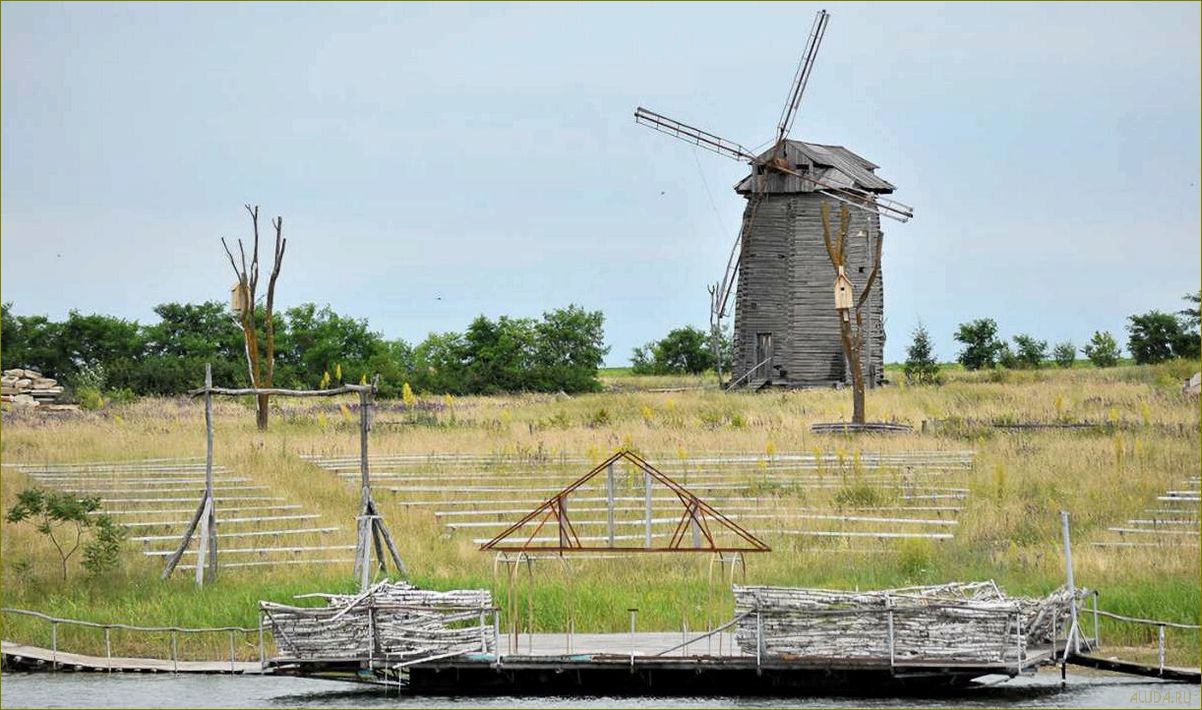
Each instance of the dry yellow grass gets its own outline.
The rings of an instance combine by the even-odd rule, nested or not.
[[[748,582],[858,588],[991,578],[1013,593],[1043,593],[1063,583],[1058,510],[1071,511],[1078,584],[1102,590],[1102,607],[1119,613],[1199,623],[1198,548],[1100,548],[1089,545],[1199,471],[1198,403],[1181,397],[1178,381],[1195,367],[1187,362],[1158,367],[1004,373],[953,374],[942,388],[891,387],[868,393],[869,418],[919,423],[925,419],[1000,420],[1086,420],[1118,423],[1114,430],[1014,432],[955,426],[937,433],[861,438],[813,435],[809,425],[850,416],[850,393],[834,391],[724,393],[711,389],[665,392],[639,390],[648,383],[625,375],[606,379],[617,390],[577,397],[538,395],[422,399],[436,411],[382,411],[371,440],[372,454],[453,452],[551,458],[573,456],[598,461],[623,446],[654,456],[688,459],[718,452],[771,456],[788,452],[859,453],[975,449],[976,465],[960,479],[970,489],[954,540],[881,544],[872,552],[835,554],[776,540],[773,553],[748,557]],[[3,525],[3,603],[81,618],[188,624],[255,623],[255,599],[287,600],[298,592],[350,588],[349,569],[292,567],[227,573],[211,588],[196,592],[184,575],[168,583],[157,582],[158,566],[131,549],[121,570],[107,579],[86,581],[79,570],[68,585],[57,585],[45,543],[26,526]],[[729,594],[709,582],[709,560],[688,554],[609,561],[537,564],[532,592],[537,630],[558,629],[570,613],[579,630],[622,629],[628,607],[639,607],[641,628],[699,628],[729,612]],[[357,421],[332,408],[318,414],[312,402],[278,401],[269,433],[256,432],[248,403],[220,402],[217,408],[217,461],[333,522],[353,531],[358,490],[297,455],[352,455],[358,450]],[[59,420],[6,418],[2,440],[4,462],[36,463],[203,455],[203,409],[197,402],[151,399],[108,411]],[[448,534],[428,510],[401,507],[382,490],[376,495],[417,583],[438,587],[491,586],[503,595],[506,585],[493,577],[493,559],[470,542],[470,534]],[[1170,632],[1176,662],[1198,663],[1198,635]],[[1155,633],[1108,625],[1102,635],[1127,644],[1151,643]],[[6,468],[0,490],[6,509],[28,481]],[[695,381],[659,378],[653,387],[694,385]],[[18,560],[29,560],[31,568],[19,572]]]

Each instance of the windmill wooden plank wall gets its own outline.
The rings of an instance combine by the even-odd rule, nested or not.
[[[770,353],[756,353],[764,334],[771,334],[771,362],[744,381],[753,388],[768,380],[775,384],[796,387],[830,386],[851,381],[840,340],[838,318],[832,290],[834,271],[826,254],[818,205],[825,199],[831,206],[833,220],[837,221],[838,203],[813,193],[804,195],[761,197],[755,224],[743,242],[735,314],[733,374],[737,377],[759,364]],[[880,238],[877,217],[853,211],[847,249],[848,264],[857,300],[871,269],[868,239]],[[870,296],[864,352],[866,381],[870,387],[880,384],[883,376],[883,269],[878,274],[877,287]],[[856,236],[862,228],[866,237]]]
[[[835,274],[824,245],[820,206],[825,201],[830,207],[832,238],[837,234],[841,203],[794,176],[770,173],[750,176],[736,187],[749,199],[744,215],[745,229],[741,249],[735,310],[733,378],[741,377],[770,355],[772,360],[741,381],[747,387],[758,387],[766,382],[791,387],[818,387],[850,382],[850,374],[840,340],[839,316],[835,308],[833,290]],[[854,284],[856,300],[866,286],[876,239],[880,238],[880,215],[860,210],[851,210],[847,254],[847,272]],[[868,302],[863,367],[867,384],[873,388],[883,381],[884,314],[883,267]],[[867,177],[850,178],[843,171],[799,159],[798,169],[823,173],[827,180],[837,175],[864,189]],[[872,174],[872,192],[892,192],[892,186]],[[865,171],[872,164],[847,151]],[[827,146],[827,152],[846,150]],[[800,142],[788,141],[792,148]]]

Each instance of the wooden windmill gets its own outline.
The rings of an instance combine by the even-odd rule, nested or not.
[[[793,387],[830,386],[851,381],[851,369],[840,339],[840,314],[832,300],[831,266],[823,239],[821,204],[840,203],[854,207],[842,272],[834,288],[852,289],[855,301],[868,289],[862,368],[871,387],[883,380],[883,293],[879,265],[872,262],[879,251],[881,215],[903,222],[913,217],[912,208],[886,197],[895,187],[873,173],[877,166],[844,147],[793,140],[788,138],[830,17],[824,9],[817,14],[778,123],[774,145],[758,155],[736,143],[639,107],[634,114],[637,122],[719,154],[751,164],[751,173],[734,187],[747,200],[740,231],[734,242],[722,280],[712,287],[711,324],[719,330],[735,290],[734,358],[729,386],[758,388],[770,385]]]

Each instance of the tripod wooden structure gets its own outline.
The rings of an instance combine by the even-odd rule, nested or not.
[[[353,392],[358,394],[360,407],[360,455],[361,497],[357,522],[357,542],[355,550],[354,574],[362,590],[370,587],[373,564],[381,574],[386,574],[389,560],[399,577],[407,576],[406,567],[372,496],[368,458],[368,441],[373,419],[374,399],[378,386],[378,375],[371,384],[357,385],[349,384],[322,390],[295,390],[276,388],[232,388],[213,387],[211,365],[206,364],[204,387],[188,392],[192,396],[204,396],[207,443],[205,471],[205,489],[197,509],[185,530],[175,551],[168,559],[162,574],[163,579],[170,577],[191,543],[193,537],[198,536],[198,554],[194,577],[198,586],[216,579],[218,570],[217,513],[213,482],[214,430],[213,415],[213,395],[250,396],[271,395],[306,397],[329,397]]]

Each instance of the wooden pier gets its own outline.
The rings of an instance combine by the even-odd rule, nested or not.
[[[16,670],[50,671],[146,673],[235,674],[233,675],[268,673],[258,661],[198,661],[121,657],[102,657],[53,650],[4,641],[0,645],[4,668]]]
[[[721,634],[687,643],[678,631],[601,634],[532,634],[520,636],[516,647],[505,643],[501,654],[468,653],[449,658],[424,661],[398,668],[394,659],[270,659],[265,668],[276,674],[357,681],[368,675],[380,682],[400,684],[414,694],[485,695],[489,694],[648,695],[729,695],[735,687],[740,695],[848,692],[860,695],[930,692],[964,686],[976,678],[987,675],[1015,676],[1051,662],[1058,650],[1029,648],[1021,663],[958,662],[949,660],[928,660],[889,664],[888,659],[759,657],[741,652],[733,634]]]

